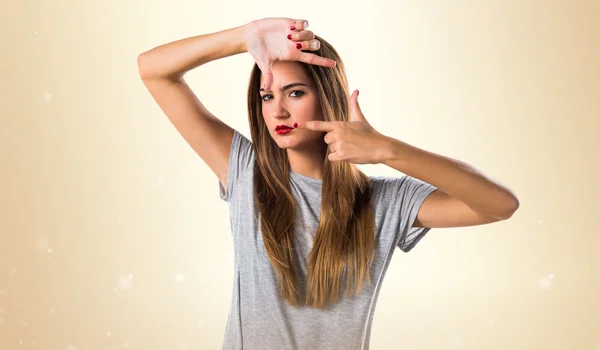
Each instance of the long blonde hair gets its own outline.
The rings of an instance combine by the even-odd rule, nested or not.
[[[351,296],[351,285],[354,285],[357,296],[365,280],[370,284],[369,270],[373,259],[375,239],[374,215],[371,206],[371,180],[353,164],[344,161],[330,162],[326,155],[322,173],[322,190],[320,219],[311,252],[308,259],[306,306],[324,308],[327,304],[338,300],[343,280],[347,279],[347,297]],[[301,304],[294,251],[293,225],[296,218],[296,206],[289,185],[290,168],[286,150],[278,147],[270,135],[262,115],[262,100],[259,94],[261,71],[255,63],[251,74],[248,91],[248,104],[250,131],[256,156],[254,171],[254,199],[258,206],[262,235],[267,254],[278,278],[280,296],[292,305]],[[347,121],[349,116],[349,90],[343,63],[335,49],[325,39],[315,36],[321,43],[320,49],[311,53],[337,61],[336,67],[324,67],[298,62],[312,79],[319,97],[322,114],[325,121]]]

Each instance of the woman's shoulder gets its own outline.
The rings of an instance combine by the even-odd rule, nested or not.
[[[370,176],[372,191],[372,196],[377,197],[385,197],[389,198],[390,196],[397,197],[412,191],[416,188],[427,185],[422,181],[408,175],[403,174],[398,176],[390,176],[378,175]]]
[[[374,175],[370,175],[368,176],[371,181],[372,188],[373,187],[381,187],[398,185],[401,181],[405,180],[406,175],[396,176]]]

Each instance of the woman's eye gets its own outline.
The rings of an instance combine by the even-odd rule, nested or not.
[[[305,92],[298,90],[293,90],[295,91],[291,91],[290,95],[294,94],[295,93],[296,95],[291,97],[299,97],[305,94],[303,93]],[[267,99],[271,99],[274,97],[270,94],[266,94],[262,96],[262,100],[265,101],[269,100]]]

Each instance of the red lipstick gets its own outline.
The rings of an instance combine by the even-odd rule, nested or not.
[[[276,133],[280,134],[281,135],[286,134],[292,131],[295,128],[285,125],[277,125],[275,129]]]

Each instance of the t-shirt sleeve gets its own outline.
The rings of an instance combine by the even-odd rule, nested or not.
[[[399,192],[401,196],[401,202],[400,234],[398,242],[398,246],[402,251],[407,252],[413,249],[416,245],[431,229],[427,227],[412,227],[416,219],[421,206],[427,197],[438,188],[431,185],[418,179],[408,176],[403,176],[400,181]]]
[[[416,245],[430,230],[430,228],[422,227],[412,227],[416,219],[421,206],[427,197],[438,188],[411,176],[403,175],[405,176],[394,178],[386,178],[381,189],[383,191],[382,196],[385,217],[383,225],[389,226],[385,228],[392,231],[396,235],[397,247],[406,253],[413,249]]]
[[[253,147],[252,142],[246,137],[234,128],[234,133],[229,157],[227,177],[227,189],[223,188],[222,184],[218,180],[219,190],[219,197],[224,201],[229,202],[235,192],[240,179],[244,176],[251,176],[252,168],[252,162],[254,158]]]

